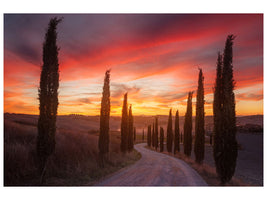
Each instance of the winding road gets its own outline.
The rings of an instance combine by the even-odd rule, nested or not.
[[[135,145],[135,149],[142,154],[142,158],[133,165],[121,170],[113,175],[102,181],[96,184],[95,186],[208,186],[207,184],[198,173],[187,164],[183,161],[168,155],[160,153],[155,152],[145,148],[145,143]]]

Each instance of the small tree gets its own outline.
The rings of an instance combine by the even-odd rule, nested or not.
[[[120,149],[121,147],[121,152],[125,153],[127,151],[128,143],[128,113],[127,95],[127,93],[126,92],[124,95],[124,98],[122,111],[121,128],[121,142]]]
[[[133,127],[133,118],[132,111],[132,107],[130,104],[129,112],[128,121],[129,119],[128,124],[128,129],[129,127],[128,134],[128,150],[129,152],[133,150],[133,137],[134,135],[133,130],[134,132]]]
[[[175,155],[176,151],[180,152],[180,136],[179,131],[180,133],[179,124],[179,113],[177,109],[175,119],[175,130],[174,145],[174,153]]]
[[[184,154],[188,156],[192,155],[191,154],[192,148],[192,98],[193,92],[189,92],[188,95],[187,106],[187,110],[185,115],[184,130]]]
[[[155,147],[155,143],[154,136],[155,138],[154,127],[155,127],[153,122],[152,131],[152,135],[151,139],[152,147]]]
[[[109,152],[109,128],[110,108],[110,70],[107,70],[105,74],[105,76],[103,90],[101,102],[100,119],[100,132],[98,144],[100,158],[101,160],[101,167],[103,167],[104,163],[104,159],[105,155]]]
[[[150,148],[151,146],[151,125],[148,126],[147,137],[147,143]]]
[[[197,92],[196,112],[195,125],[195,143],[194,145],[195,161],[201,165],[204,159],[205,147],[205,142],[204,115],[205,115],[204,110],[204,88],[203,84],[204,78],[202,73],[202,69],[199,69],[198,89]]]
[[[164,131],[162,127],[160,127],[160,152],[163,152],[164,150]]]
[[[172,122],[172,109],[170,109],[169,114],[167,129],[167,150],[169,153],[172,152],[172,147],[173,137]]]
[[[154,141],[156,151],[157,151],[158,145],[158,117],[155,117],[155,133],[154,140],[155,142]]]
[[[136,127],[134,127],[134,141],[136,141]]]
[[[145,141],[145,137],[144,128],[143,130],[142,139],[143,143]]]
[[[47,31],[45,37],[45,41],[43,44],[43,62],[40,80],[40,86],[38,91],[39,95],[39,112],[38,127],[37,146],[38,166],[39,172],[41,176],[41,182],[43,182],[45,172],[45,168],[47,161],[48,157],[54,152],[55,148],[55,143],[56,123],[58,103],[59,72],[58,53],[59,49],[56,43],[57,39],[57,33],[56,31],[58,23],[62,20],[55,17],[50,20]]]

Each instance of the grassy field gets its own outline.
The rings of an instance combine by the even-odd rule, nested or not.
[[[120,169],[121,168],[133,163],[142,156],[136,151],[124,154],[120,154],[120,133],[117,131],[110,131],[110,148],[109,161],[102,170],[98,166],[98,131],[91,125],[97,123],[90,121],[87,123],[86,118],[78,119],[72,116],[59,117],[57,126],[59,127],[56,134],[56,146],[55,153],[49,158],[47,166],[46,181],[45,185],[54,185],[63,186],[68,185],[72,186],[77,185],[91,185],[96,181],[103,177]],[[39,178],[36,167],[36,153],[35,149],[37,134],[37,116],[21,115],[5,115],[4,126],[4,186],[33,186],[39,184]]]

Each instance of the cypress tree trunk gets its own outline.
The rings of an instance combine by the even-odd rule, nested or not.
[[[128,113],[127,95],[127,93],[125,93],[124,98],[122,112],[121,130],[121,143],[120,148],[121,146],[121,152],[125,153],[127,151],[128,143]]]
[[[205,139],[204,120],[204,88],[203,84],[204,78],[202,73],[202,69],[199,69],[198,89],[197,94],[196,112],[195,125],[195,143],[194,145],[195,161],[201,165],[204,159],[205,145]]]
[[[162,127],[160,127],[160,152],[163,152],[164,150],[164,131]]]
[[[103,90],[101,102],[100,119],[100,132],[98,144],[100,158],[101,160],[101,167],[105,166],[104,165],[104,161],[105,153],[106,155],[109,151],[109,128],[110,108],[110,70],[107,70],[105,74],[105,76]]]
[[[169,153],[172,152],[172,146],[173,138],[172,123],[172,109],[170,109],[169,114],[167,129],[167,150]]]
[[[188,156],[192,155],[191,154],[192,148],[192,98],[193,92],[189,92],[188,95],[187,106],[187,110],[185,115],[184,130],[184,154]]]
[[[151,125],[148,126],[147,137],[147,143],[150,148],[151,146]]]
[[[38,166],[39,172],[41,176],[41,182],[43,182],[43,178],[44,176],[46,163],[49,156],[54,152],[55,148],[56,119],[57,115],[58,101],[59,73],[58,54],[59,49],[56,44],[57,36],[56,28],[61,19],[53,18],[49,21],[49,25],[45,37],[45,41],[43,44],[43,62],[40,80],[40,86],[38,91],[39,95],[39,112],[38,127],[37,146]]]
[[[179,132],[180,134],[179,125],[179,113],[177,109],[175,119],[175,130],[174,145],[174,153],[175,155],[176,151],[180,152],[180,136]]]
[[[224,184],[229,181],[230,181],[235,172],[236,162],[238,151],[236,137],[236,126],[235,103],[234,87],[233,72],[233,67],[232,63],[233,51],[232,49],[234,37],[233,35],[228,35],[225,45],[223,61],[223,67],[221,79],[221,88],[219,85],[219,89],[221,89],[221,93],[217,91],[215,86],[214,103],[214,111],[216,112],[214,116],[215,125],[214,132],[215,132],[214,139],[214,157],[216,166],[216,170],[218,174],[222,184]],[[221,94],[221,105],[220,107],[217,105],[219,100],[215,98]],[[217,87],[218,71],[218,63],[217,65],[217,74],[216,85]],[[220,123],[216,123],[219,118],[221,121]]]
[[[155,120],[155,139],[154,137],[155,143],[155,148],[157,151],[158,145],[158,117],[156,117]]]
[[[129,152],[133,150],[133,121],[132,110],[132,106],[130,105],[129,111],[129,115],[128,119],[129,117],[128,128],[129,128],[128,133],[128,150]]]

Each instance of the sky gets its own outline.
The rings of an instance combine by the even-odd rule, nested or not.
[[[195,105],[199,68],[202,68],[204,77],[205,107],[205,115],[212,115],[213,90],[215,81],[217,56],[219,52],[223,53],[225,42],[227,35],[232,34],[236,36],[233,47],[233,58],[236,105],[236,115],[248,115],[263,114],[263,14],[258,14],[4,14],[4,112],[32,114],[39,114],[38,89],[42,63],[42,47],[49,20],[53,17],[63,17],[63,21],[59,24],[57,29],[58,35],[57,44],[60,48],[59,53],[59,64],[60,74],[58,115],[70,114],[99,115],[105,71],[111,69],[110,83],[111,87],[111,115],[121,116],[121,109],[123,101],[123,94],[128,92],[128,104],[132,104],[133,115],[167,115],[170,108],[179,110],[180,115],[185,115],[188,91],[195,91],[193,98],[193,115],[195,115]]]

